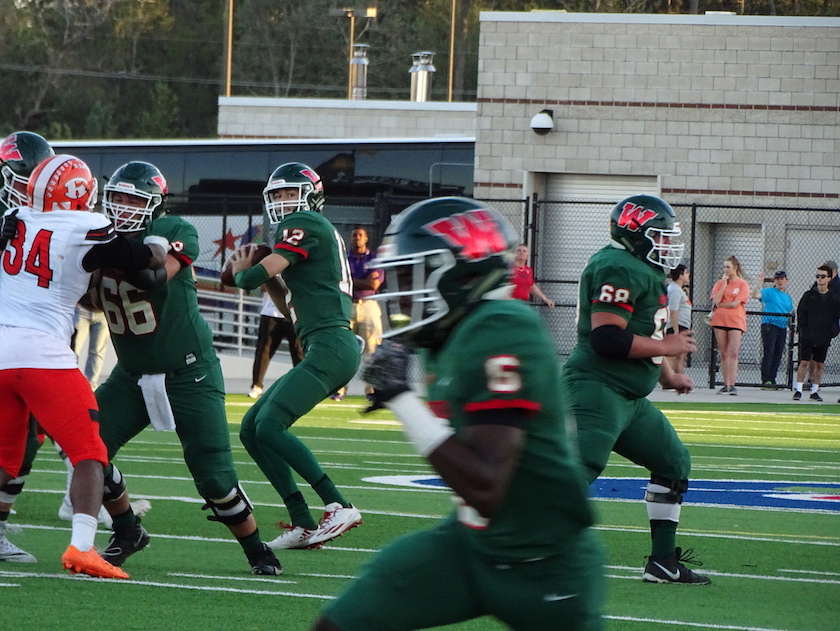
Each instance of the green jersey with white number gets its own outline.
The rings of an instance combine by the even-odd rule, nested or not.
[[[504,422],[512,410],[519,417],[524,414],[525,443],[504,500],[489,524],[468,508],[460,508],[454,517],[464,524],[463,537],[476,551],[496,559],[517,560],[532,559],[556,554],[582,529],[592,524],[593,519],[588,500],[588,486],[575,454],[574,440],[567,429],[563,413],[557,360],[554,343],[536,311],[520,300],[483,301],[457,325],[438,353],[424,355],[423,361],[427,374],[429,404],[437,415],[447,419],[458,434],[474,422]],[[471,515],[477,520],[470,524]]]
[[[606,312],[620,315],[627,323],[627,330],[634,334],[659,340],[663,338],[668,308],[664,272],[637,258],[625,250],[608,245],[592,256],[580,279],[577,326],[578,338],[577,344],[562,370],[608,384],[619,392],[631,397],[645,397],[652,391],[660,376],[662,358],[616,359],[599,356],[591,347],[591,315],[596,312]]]
[[[182,262],[181,270],[164,285],[150,291],[142,291],[116,276],[103,273],[99,291],[118,361],[121,366],[131,373],[142,374],[153,374],[174,372],[206,359],[215,358],[211,331],[199,311],[192,264],[199,253],[198,236],[195,227],[180,217],[167,215],[150,222],[138,238],[142,240],[145,236],[156,235],[166,238],[171,245],[170,254]]]
[[[287,214],[278,225],[273,252],[289,260],[290,264],[281,274],[288,289],[287,302],[298,335],[305,343],[306,337],[314,331],[338,326],[349,328],[352,299],[352,279],[347,258],[344,242],[331,223],[318,212],[310,211],[301,211]]]

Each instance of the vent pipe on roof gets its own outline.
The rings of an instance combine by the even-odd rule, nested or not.
[[[429,101],[431,96],[431,87],[433,75],[436,71],[432,63],[434,53],[426,51],[414,53],[412,56],[413,65],[409,71],[411,78],[411,92],[410,101],[421,102]]]
[[[353,57],[350,62],[350,83],[351,87],[350,100],[365,100],[367,93],[367,68],[369,61],[367,57],[367,49],[370,47],[366,44],[353,44],[354,52]]]

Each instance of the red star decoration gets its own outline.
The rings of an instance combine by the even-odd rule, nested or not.
[[[229,228],[226,234],[221,239],[212,241],[219,247],[213,256],[214,259],[228,249],[232,251],[236,249],[236,242],[244,236],[244,234],[235,236]]]

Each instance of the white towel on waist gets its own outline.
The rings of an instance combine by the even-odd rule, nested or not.
[[[166,374],[151,374],[149,375],[142,375],[138,382],[141,389],[151,424],[156,431],[175,430],[175,421],[170,402],[167,395],[165,383]]]

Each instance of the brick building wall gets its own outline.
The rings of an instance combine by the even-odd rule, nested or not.
[[[481,14],[475,180],[475,196],[520,198],[545,189],[546,178],[559,173],[658,177],[663,195],[673,202],[718,202],[784,205],[837,205],[840,193],[840,19],[756,17],[725,15],[642,15],[490,12]],[[555,130],[538,137],[529,127],[531,117],[544,108],[554,110]]]

